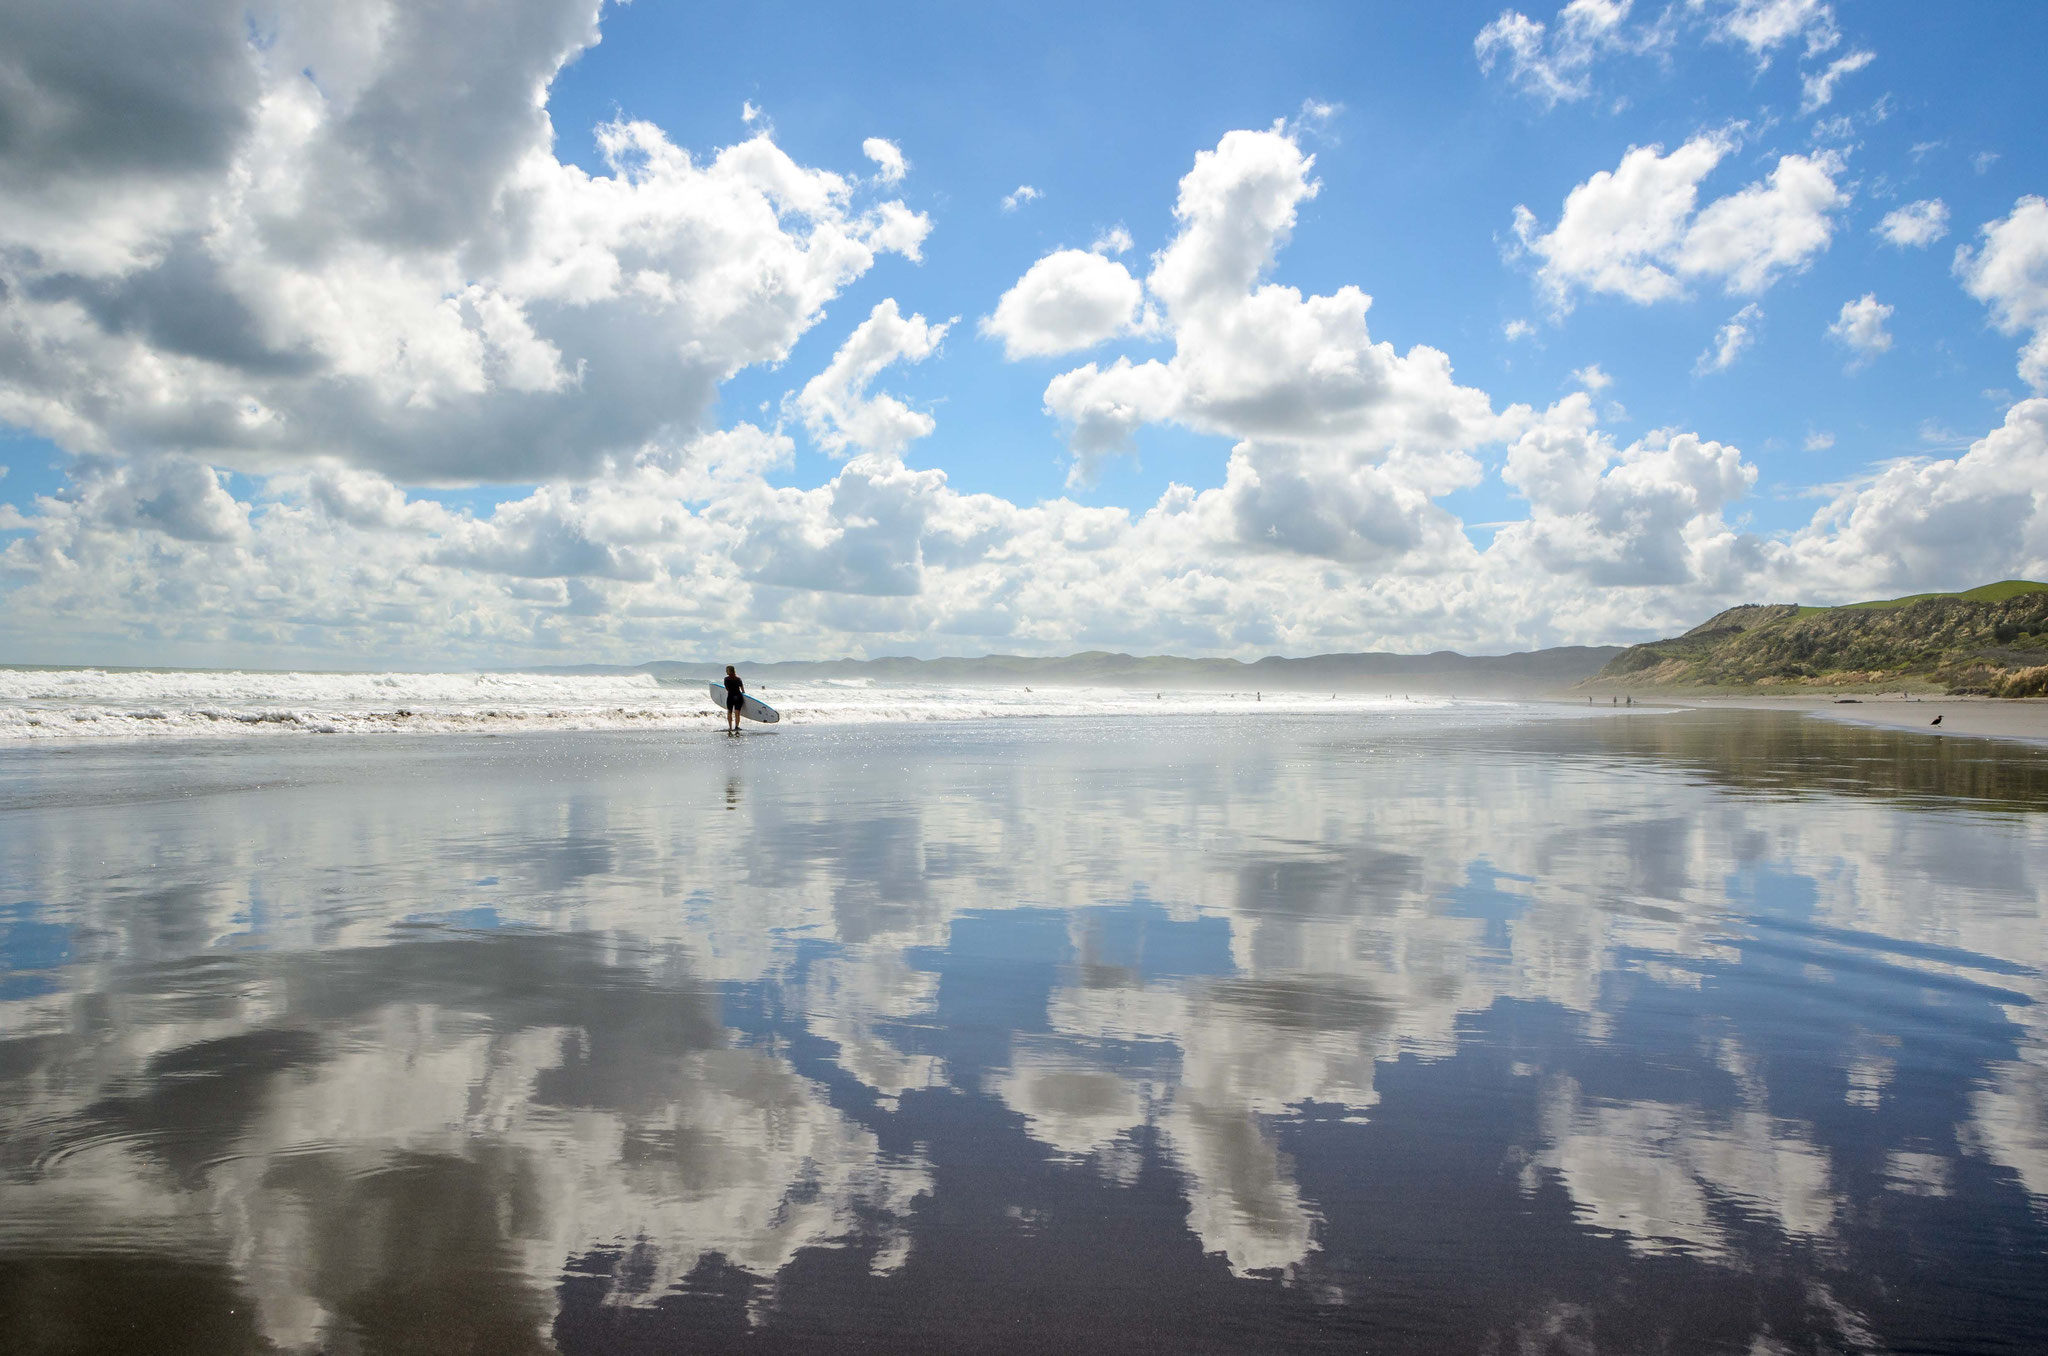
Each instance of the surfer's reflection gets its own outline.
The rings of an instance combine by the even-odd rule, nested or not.
[[[727,810],[736,810],[740,804],[742,785],[741,779],[737,776],[728,776],[725,787],[725,801]]]

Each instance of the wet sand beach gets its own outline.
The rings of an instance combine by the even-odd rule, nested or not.
[[[2048,1327],[2047,750],[1739,709],[1612,713],[1470,705],[1435,710],[786,728],[732,740],[710,730],[45,743],[0,753],[0,1327],[38,1352],[1243,1351],[2036,1351]]]
[[[1835,696],[1684,698],[1680,704],[1708,709],[1743,709],[1796,711],[1849,723],[1925,731],[1941,737],[1972,736],[2048,743],[2048,700],[1923,695],[1858,695],[1850,702]],[[1932,723],[1937,716],[1942,717],[1939,727]]]

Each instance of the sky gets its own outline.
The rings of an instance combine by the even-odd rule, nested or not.
[[[694,5],[556,0],[324,4],[83,0],[0,13],[0,662],[350,668],[1117,651],[1241,656],[1368,650],[1493,652],[1666,636],[1742,601],[1841,602],[2048,574],[2048,100],[2048,8],[1753,0],[1485,5]]]

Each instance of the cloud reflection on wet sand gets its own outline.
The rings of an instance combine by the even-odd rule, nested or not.
[[[1413,1350],[1586,1342],[1594,1348],[1955,1338],[1965,1316],[1988,1344],[2038,1326],[2048,1212],[2043,898],[2048,760],[2032,749],[1933,742],[1761,713],[1700,713],[1432,730],[1311,720],[862,732],[737,742],[582,735],[339,748],[10,754],[0,777],[14,831],[0,847],[0,1296],[38,1325],[60,1324],[95,1257],[190,1269],[254,1307],[249,1343],[392,1350],[419,1336],[595,1350],[687,1327],[709,1344],[879,1342],[913,1324],[939,1342],[995,1331],[1102,1346],[1142,1330],[1190,1347],[1360,1341]],[[1901,1294],[1915,1248],[1968,1304]]]

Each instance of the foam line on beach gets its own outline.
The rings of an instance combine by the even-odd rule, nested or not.
[[[724,719],[700,685],[663,685],[649,675],[361,674],[73,669],[0,671],[0,743],[58,739],[132,739],[259,736],[698,728]],[[1138,691],[1097,688],[956,687],[826,679],[757,690],[792,725],[838,725],[1097,716],[1132,719],[1168,716],[1435,712],[1513,707],[1514,703],[1463,700],[1433,695],[1374,695],[1285,692]]]

